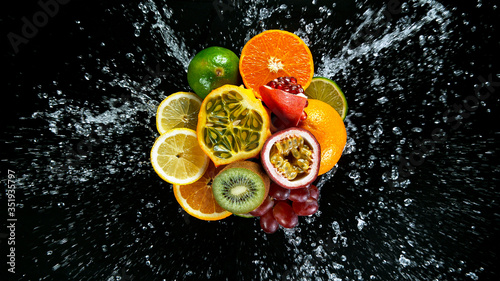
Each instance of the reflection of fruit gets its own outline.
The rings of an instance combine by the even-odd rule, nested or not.
[[[321,147],[321,162],[319,172],[319,176],[331,170],[340,158],[346,143],[346,130],[342,119],[335,109],[326,103],[319,100],[309,99],[309,105],[304,109],[307,114],[307,119],[299,123],[299,127],[308,130],[315,136]]]
[[[239,161],[226,166],[222,171],[218,173],[213,182],[212,187],[213,194],[216,201],[220,206],[231,213],[242,214],[248,213],[258,208],[268,196],[270,181],[268,177],[258,164],[250,161]]]
[[[306,88],[305,94],[311,99],[317,99],[327,103],[330,105],[338,112],[342,119],[345,119],[347,112],[348,107],[346,99],[343,93],[338,85],[333,81],[327,78],[319,77],[314,77],[311,83],[307,89]]]
[[[260,87],[259,90],[262,100],[266,105],[283,123],[285,127],[292,127],[297,126],[300,120],[304,119],[306,118],[302,118],[304,110],[308,103],[307,98],[289,93],[282,90],[277,89],[273,89],[266,85]]]
[[[306,44],[296,35],[287,31],[277,30],[267,30],[255,36],[248,41],[243,48],[241,54],[239,67],[242,79],[246,87],[254,90],[255,94],[259,95],[259,87],[278,77],[289,76],[294,76],[303,88],[307,88],[310,83],[314,73],[314,68],[312,56],[310,51]]]
[[[173,185],[173,189],[175,197],[180,205],[186,212],[195,217],[204,220],[210,221],[223,219],[231,215],[231,213],[225,210],[218,205],[213,196],[212,187],[212,182],[218,171],[212,162],[210,162],[208,168],[201,178],[195,182],[187,185]]]
[[[270,134],[269,128],[270,124],[269,116],[267,112],[260,101],[253,96],[252,91],[244,88],[231,85],[225,85],[211,92],[205,99],[202,104],[199,115],[197,131],[199,143],[201,147],[212,160],[216,166],[228,164],[236,161],[250,158],[258,155],[265,141]]]
[[[272,135],[265,143],[261,151],[261,159],[263,167],[273,181],[279,185],[286,188],[293,189],[304,187],[310,184],[316,179],[320,165],[320,159],[321,151],[320,146],[313,135],[309,132],[303,129],[297,128],[290,128],[278,132]]]
[[[225,48],[213,46],[205,49],[196,54],[189,64],[187,74],[188,83],[195,93],[203,99],[214,89],[227,84],[239,85],[241,82],[239,71],[239,58],[230,50]]]
[[[158,107],[156,117],[156,123],[159,133],[162,134],[174,128],[186,128],[196,130],[199,110],[202,102],[198,96],[193,93],[183,92],[178,92],[171,95],[162,101]]]
[[[161,135],[155,142],[152,149],[150,158],[154,169],[159,176],[164,180],[173,184],[187,184],[195,182],[202,177],[208,166],[209,160],[200,147],[196,136],[196,132],[190,129],[182,128],[177,128],[169,131]]]

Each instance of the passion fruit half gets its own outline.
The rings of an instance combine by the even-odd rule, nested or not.
[[[261,151],[261,161],[264,168],[271,180],[282,187],[290,189],[294,189],[306,187],[316,179],[319,171],[321,152],[320,146],[315,137],[309,131],[299,128],[293,127],[278,132],[274,134],[266,140]]]

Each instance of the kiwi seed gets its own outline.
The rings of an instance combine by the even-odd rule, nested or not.
[[[270,181],[266,174],[260,168],[258,164],[246,161],[239,161],[231,164],[224,168],[213,180],[212,189],[215,199],[220,206],[226,210],[234,214],[245,214],[257,208],[264,200],[268,194]]]

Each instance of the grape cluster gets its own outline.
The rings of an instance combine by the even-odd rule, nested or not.
[[[319,191],[315,185],[310,185],[309,187],[290,190],[282,187],[273,182],[270,187],[269,195],[259,207],[250,213],[252,215],[256,217],[260,217],[260,225],[263,231],[270,234],[276,232],[280,225],[286,228],[294,228],[298,223],[298,216],[308,216],[316,213],[319,207],[318,203]]]

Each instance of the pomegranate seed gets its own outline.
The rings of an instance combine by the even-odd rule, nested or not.
[[[307,118],[307,113],[304,111],[303,111],[300,117],[300,121],[305,121]]]
[[[272,88],[282,90],[292,94],[295,94],[304,93],[304,90],[301,85],[297,83],[297,79],[293,77],[279,77],[267,83],[267,85],[271,87]]]

